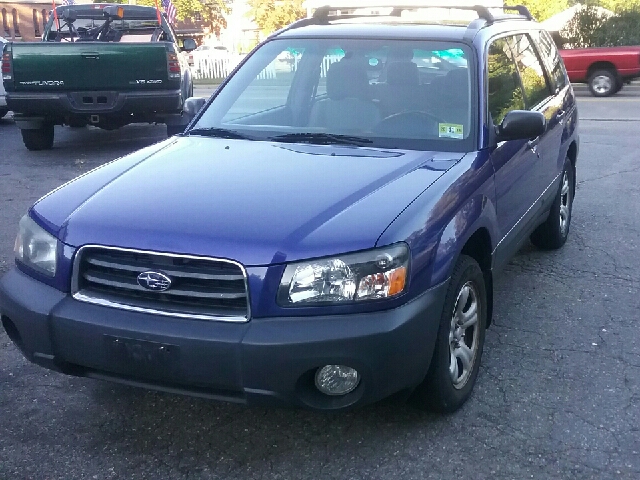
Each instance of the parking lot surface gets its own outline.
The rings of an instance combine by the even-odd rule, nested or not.
[[[563,250],[547,253],[526,245],[496,282],[494,324],[489,328],[478,382],[472,399],[455,415],[436,416],[390,401],[342,414],[321,414],[304,411],[248,408],[75,378],[49,372],[27,362],[4,334],[0,332],[0,479],[187,479],[388,479],[510,478],[575,479],[640,478],[640,255],[640,86],[632,84],[613,98],[595,99],[578,86],[581,142],[577,176],[578,183],[570,236]],[[106,162],[164,138],[164,126],[133,125],[110,133],[93,128],[75,129],[56,127],[56,142],[52,151],[27,152],[11,119],[0,120],[0,275],[13,264],[12,246],[19,218],[37,198],[72,178]],[[212,92],[202,88],[196,95]]]

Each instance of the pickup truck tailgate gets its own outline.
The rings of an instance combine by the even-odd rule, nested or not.
[[[169,88],[168,83],[167,50],[164,42],[127,44],[101,42],[47,43],[13,43],[13,54],[14,87],[16,92],[41,91],[46,90],[57,91],[118,90],[135,91],[145,91]]]

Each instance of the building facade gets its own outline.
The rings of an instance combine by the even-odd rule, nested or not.
[[[45,0],[0,0],[0,35],[9,40],[16,41],[34,41],[40,39],[52,8],[52,2]]]

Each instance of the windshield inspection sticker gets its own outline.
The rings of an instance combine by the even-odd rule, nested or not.
[[[459,124],[439,123],[439,137],[444,138],[464,139],[463,130],[463,125]]]

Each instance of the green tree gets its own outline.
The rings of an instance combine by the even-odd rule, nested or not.
[[[574,18],[570,21],[562,35],[568,44],[575,48],[622,46],[636,45],[640,44],[640,8],[620,10],[614,16],[608,17],[600,13],[591,5],[579,11]]]
[[[204,1],[198,0],[171,0],[176,9],[176,16],[178,20],[183,20],[186,18],[192,18],[196,12],[204,12]],[[155,6],[156,4],[155,0],[137,0],[135,4],[146,6]],[[129,4],[128,0],[109,0],[110,3]],[[104,3],[104,0],[94,0],[94,3]],[[158,5],[161,9],[161,0],[158,0]],[[209,1],[216,2],[216,0],[211,0]],[[219,0],[221,4],[223,0]]]
[[[268,34],[286,26],[306,16],[306,12],[302,5],[302,0],[249,0],[250,9],[248,15],[258,26],[264,34]]]
[[[574,48],[585,48],[597,46],[599,42],[597,38],[599,34],[601,27],[606,20],[606,16],[601,14],[591,4],[585,8],[578,10],[575,15],[568,23],[564,30],[561,32],[564,42]]]
[[[227,27],[227,22],[224,15],[231,13],[229,7],[221,0],[201,0],[202,8],[201,12],[203,20],[209,25],[210,31],[218,37],[220,34],[221,30]]]
[[[599,41],[600,46],[625,46],[640,45],[640,8],[624,10],[605,20],[600,30]]]
[[[640,9],[640,0],[592,0],[583,2],[590,5],[596,5],[605,8],[614,12],[619,12],[623,11],[628,10]]]
[[[570,7],[575,2],[571,0],[557,0],[553,1],[549,0],[519,0],[521,1],[513,2],[505,1],[505,5],[516,4],[521,4],[527,7],[532,14],[538,21],[542,21]]]

